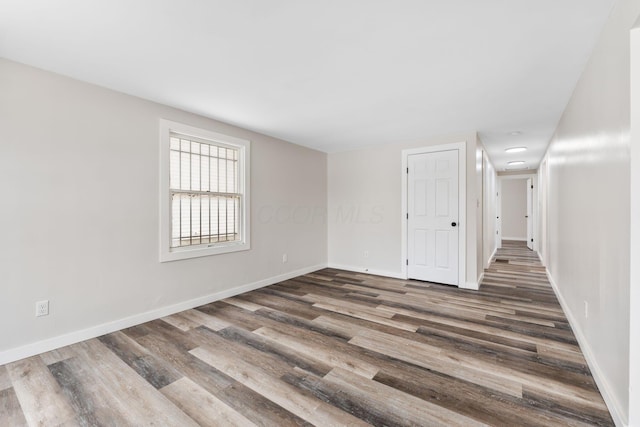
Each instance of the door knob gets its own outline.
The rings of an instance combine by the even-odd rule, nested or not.
[[[451,226],[456,227],[457,225],[457,223],[456,222],[452,222],[451,225]]]

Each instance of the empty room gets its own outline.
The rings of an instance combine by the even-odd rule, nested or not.
[[[0,323],[0,426],[475,426],[640,426],[640,132],[640,0],[322,1],[269,0],[154,1],[0,0]]]

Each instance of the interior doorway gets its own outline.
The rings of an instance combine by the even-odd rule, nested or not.
[[[467,165],[466,142],[456,143],[402,150],[402,268],[404,277],[453,285],[466,288],[466,183]]]
[[[443,151],[414,154],[408,156],[408,214],[407,218],[408,240],[408,257],[407,268],[408,278],[453,285],[458,285],[458,227],[459,219],[458,196],[458,150]]]
[[[521,242],[531,250],[537,251],[536,231],[537,233],[536,213],[537,199],[536,178],[535,174],[521,175],[499,175],[498,208],[498,214],[496,218],[499,238],[499,247],[502,247],[504,241]]]

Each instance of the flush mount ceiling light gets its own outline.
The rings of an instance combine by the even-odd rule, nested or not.
[[[527,166],[523,167],[518,167],[514,168],[508,167],[510,168],[505,168],[504,171],[507,172],[520,171],[529,170],[529,167]]]
[[[517,136],[522,134],[522,132],[520,131],[513,131],[508,133],[510,134],[508,135]]]
[[[515,153],[522,152],[527,150],[527,147],[513,147],[505,149],[505,152],[510,153]]]
[[[510,166],[517,166],[524,165],[525,163],[525,161],[511,161],[507,163]]]

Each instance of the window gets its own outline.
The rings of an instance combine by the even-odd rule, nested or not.
[[[250,142],[245,140],[220,134],[165,120],[160,121],[161,142],[161,195],[160,199],[161,239],[160,262],[245,250],[249,249],[249,168]]]

